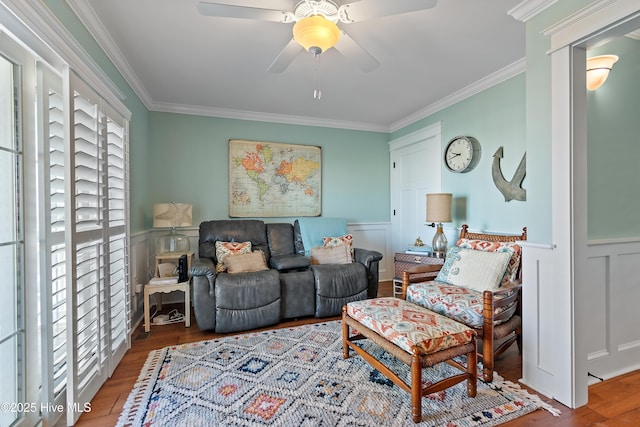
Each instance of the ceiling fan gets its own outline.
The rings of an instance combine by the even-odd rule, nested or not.
[[[269,66],[268,71],[276,73],[283,72],[300,52],[304,49],[316,56],[333,47],[364,71],[368,72],[378,67],[379,62],[343,30],[339,29],[336,23],[347,24],[388,16],[433,8],[438,0],[352,0],[346,3],[340,0],[300,0],[291,11],[292,0],[260,0],[260,7],[251,6],[249,0],[227,0],[225,1],[200,1],[197,8],[202,15],[224,17],[261,20],[288,24],[293,23],[293,37]]]

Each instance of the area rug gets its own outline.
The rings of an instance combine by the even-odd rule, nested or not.
[[[396,386],[352,351],[349,359],[342,358],[341,321],[327,322],[227,337],[168,347],[151,352],[119,418],[118,426],[373,426],[413,426],[410,407],[410,395]],[[496,375],[493,383],[487,384],[479,380],[476,398],[467,397],[466,382],[423,398],[422,421],[419,425],[438,426],[493,426],[524,415],[540,408],[556,411],[537,397]],[[408,367],[365,339],[361,344],[406,380],[410,373]],[[424,370],[423,381],[434,382],[445,376],[451,376],[453,368],[444,363]]]

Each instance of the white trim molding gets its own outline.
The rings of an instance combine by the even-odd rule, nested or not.
[[[588,265],[589,250],[587,239],[587,191],[586,187],[587,165],[586,149],[587,131],[586,97],[584,64],[586,60],[586,46],[638,28],[634,19],[640,16],[640,3],[636,0],[602,0],[593,3],[548,28],[543,34],[550,38],[551,72],[552,220],[553,257],[545,257],[552,266],[552,274],[544,276],[544,286],[552,286],[554,291],[551,306],[555,306],[552,322],[544,322],[542,316],[547,314],[546,310],[529,308],[523,324],[537,324],[538,330],[533,332],[537,343],[523,346],[523,369],[524,381],[536,389],[540,388],[560,402],[572,408],[583,406],[588,400],[589,346],[592,338],[585,321],[589,315],[588,297],[584,283],[589,280]],[[549,369],[531,369],[528,361],[536,360],[545,350],[555,354],[547,365]],[[537,267],[525,259],[522,272]],[[533,284],[534,278],[528,277],[528,281]],[[527,296],[522,295],[526,305]],[[544,298],[534,295],[529,298]]]
[[[129,84],[133,90],[147,108],[151,111],[243,120],[344,129],[388,133],[392,133],[421,119],[429,116],[509,79],[526,71],[526,60],[523,58],[473,83],[466,87],[391,124],[385,124],[324,119],[312,117],[274,114],[258,111],[248,111],[160,102],[153,100],[141,81],[137,76],[117,45],[104,28],[89,2],[78,0],[64,0],[95,39],[107,56]]]
[[[65,0],[71,9],[96,41],[99,41],[100,46],[107,56],[129,84],[137,95],[146,106],[151,101],[150,97],[144,86],[131,67],[117,45],[106,30],[90,5],[88,1],[69,0]]]
[[[640,13],[639,8],[639,4],[637,0],[599,0],[578,11],[543,31],[543,35],[550,37],[551,43],[549,53],[566,46],[579,44],[590,38],[594,37],[606,27],[615,23],[619,26],[625,22],[636,18]],[[637,30],[637,27],[628,30]]]
[[[1,0],[22,23],[32,31],[57,53],[66,64],[85,79],[87,83],[96,89],[116,108],[120,111],[121,100],[125,99],[125,95],[119,89],[68,31],[56,18],[45,4],[38,0]]]
[[[507,12],[507,14],[511,16],[515,19],[522,22],[526,22],[531,19],[557,2],[559,0],[525,0]]]
[[[425,107],[410,115],[394,123],[390,127],[390,131],[393,132],[403,128],[421,119],[425,118],[466,99],[512,78],[522,73],[526,72],[526,57],[521,59],[460,90],[453,93],[430,105]]]

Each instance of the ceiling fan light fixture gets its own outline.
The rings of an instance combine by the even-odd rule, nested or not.
[[[336,23],[329,20],[320,15],[313,15],[300,20],[293,26],[293,38],[306,50],[314,54],[318,54],[324,52],[337,44],[340,36],[340,31]]]

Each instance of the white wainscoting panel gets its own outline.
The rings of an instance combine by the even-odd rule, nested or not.
[[[148,282],[149,274],[149,259],[150,255],[149,251],[153,252],[153,247],[149,248],[149,233],[145,231],[132,235],[130,239],[130,272],[131,282],[130,286],[131,306],[131,324],[132,330],[143,320],[143,292],[136,294],[136,286],[138,283],[143,285]]]
[[[638,273],[640,264],[640,242],[613,242],[593,243],[588,246],[588,279],[584,293],[580,293],[580,307],[586,307],[588,315],[584,315],[585,326],[591,337],[587,350],[588,369],[591,374],[601,378],[608,379],[640,368],[640,277]],[[599,381],[591,376],[590,382]]]
[[[392,281],[394,274],[394,255],[392,250],[391,233],[391,223],[355,223],[353,224],[348,224],[349,233],[353,235],[354,246],[366,249],[378,251],[383,254],[383,258],[379,264],[379,281]]]
[[[637,269],[640,264],[640,241],[591,242],[587,247],[586,274],[579,275],[585,279],[576,282],[574,291],[575,321],[575,337],[586,337],[584,345],[558,341],[564,335],[558,331],[559,322],[571,309],[571,302],[559,302],[558,288],[564,286],[558,280],[555,263],[556,255],[553,245],[542,245],[523,241],[523,297],[522,301],[523,329],[522,383],[547,396],[558,399],[558,394],[570,373],[564,371],[566,355],[576,348],[575,360],[586,360],[587,371],[595,376],[589,378],[590,384],[599,381],[596,377],[607,379],[635,370],[640,368],[640,276]]]
[[[522,242],[522,283],[523,346],[522,353],[522,377],[521,382],[540,393],[550,397],[554,396],[555,385],[554,338],[554,317],[560,307],[555,307],[554,288],[554,273],[553,246],[537,244],[529,242]]]

